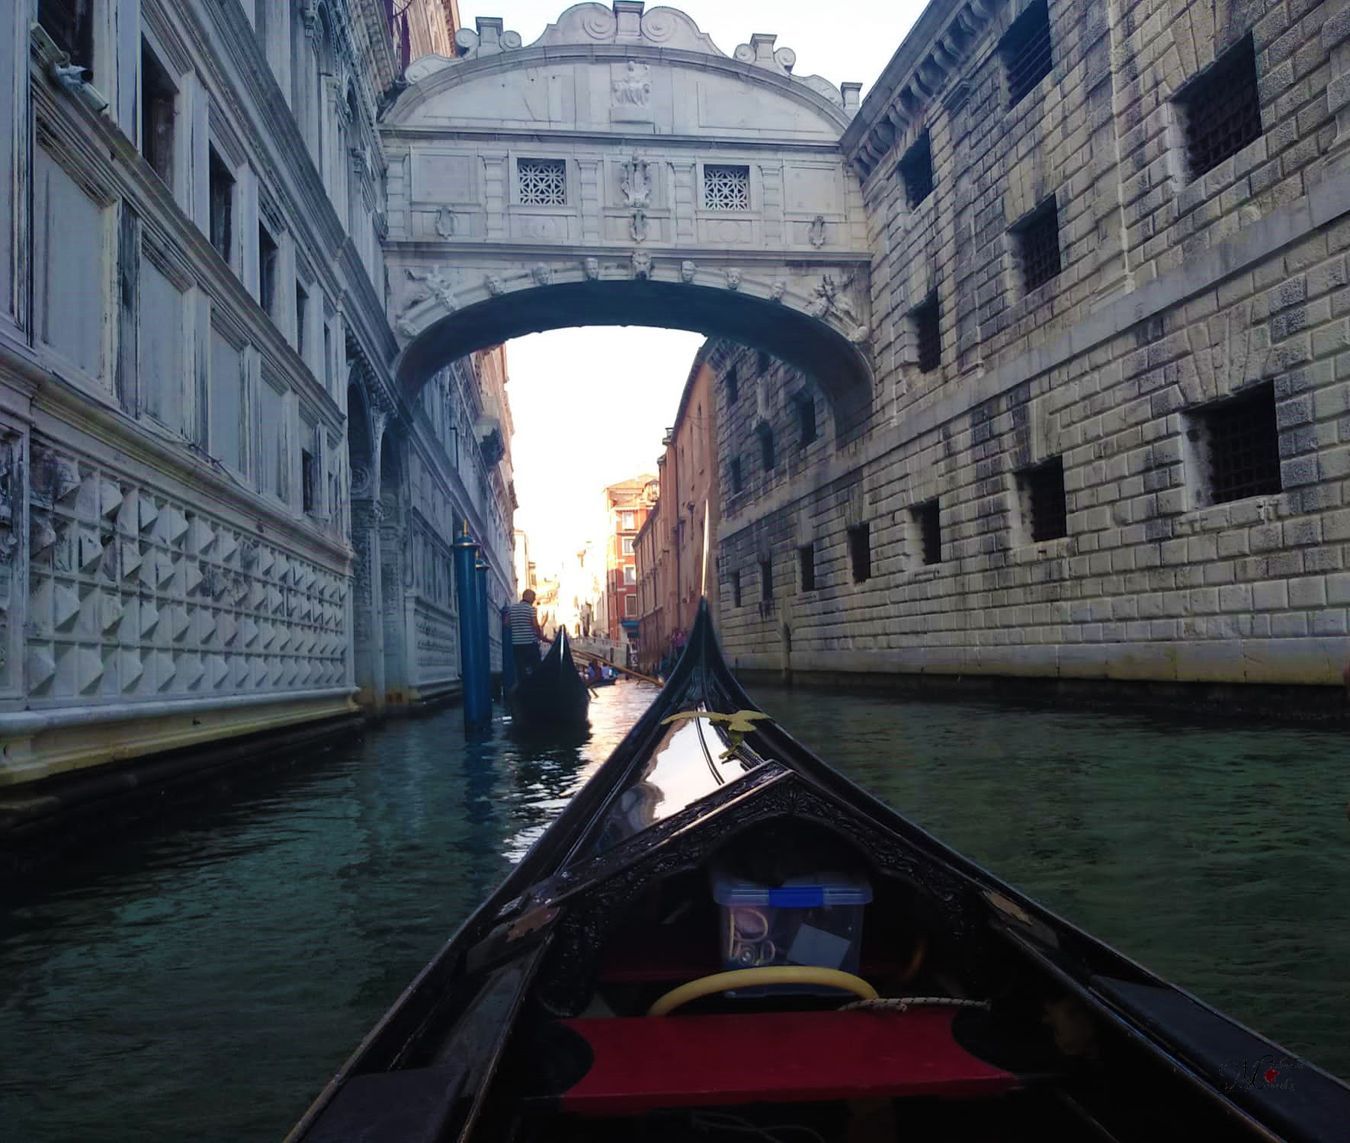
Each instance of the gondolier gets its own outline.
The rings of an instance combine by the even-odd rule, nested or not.
[[[539,644],[544,638],[534,608],[536,596],[534,590],[526,589],[520,599],[509,607],[509,620],[513,655],[516,667],[517,681],[522,680],[539,665]]]

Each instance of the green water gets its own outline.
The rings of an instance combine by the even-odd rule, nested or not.
[[[599,692],[589,744],[540,752],[499,739],[466,747],[458,711],[390,726],[292,769],[255,777],[222,793],[216,802],[163,818],[79,862],[0,891],[0,1133],[3,1140],[242,1140],[279,1138],[393,998],[608,752],[655,692],[628,683]],[[943,839],[1147,965],[1340,1075],[1350,1074],[1350,880],[1350,748],[1340,733],[1188,724],[1136,717],[883,700],[768,689],[755,696],[807,744]]]

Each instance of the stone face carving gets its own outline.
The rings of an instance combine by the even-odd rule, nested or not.
[[[770,301],[777,303],[781,303],[786,292],[787,284],[783,279],[773,281],[770,292]]]
[[[414,292],[403,312],[404,318],[413,308],[432,298],[450,312],[454,312],[459,306],[454,293],[454,283],[441,269],[423,270],[409,268],[405,271],[409,279],[422,283],[424,288]]]
[[[538,263],[531,269],[531,275],[536,284],[542,286],[546,286],[552,284],[553,278],[553,271],[551,267],[544,263]]]
[[[645,210],[639,208],[634,210],[630,220],[630,235],[633,241],[639,243],[644,242],[648,236],[649,229],[647,216]]]
[[[826,222],[824,216],[818,214],[813,218],[808,234],[808,239],[811,245],[818,249],[824,246],[826,242]]]
[[[825,275],[813,291],[815,299],[811,311],[819,318],[833,318],[844,326],[850,340],[859,343],[869,340],[870,332],[867,326],[860,323],[847,291],[852,285],[852,276],[837,284],[832,275]]]
[[[600,276],[600,266],[598,258],[594,257],[588,257],[584,259],[583,266],[585,275],[588,280],[598,280]]]
[[[494,297],[500,296],[504,291],[505,287],[501,278],[495,275],[487,275],[484,280],[485,287],[490,295]]]
[[[728,290],[735,291],[739,290],[742,280],[742,271],[738,268],[727,268],[725,272],[726,286]]]
[[[687,283],[693,283],[697,270],[696,263],[691,260],[683,260],[680,266],[680,274],[682,282]]]
[[[455,233],[455,216],[449,208],[442,207],[437,214],[434,227],[437,235],[443,239],[451,239]]]
[[[647,162],[635,153],[632,158],[624,164],[621,188],[627,206],[636,208],[650,206],[652,187]]]
[[[632,271],[635,279],[649,279],[652,271],[652,260],[650,255],[644,252],[635,252],[632,256]]]

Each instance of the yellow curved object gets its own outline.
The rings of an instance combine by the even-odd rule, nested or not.
[[[695,999],[741,987],[790,984],[806,984],[831,987],[852,993],[865,1000],[877,999],[878,994],[874,987],[858,976],[839,970],[813,966],[778,965],[732,970],[706,976],[679,986],[660,997],[648,1010],[647,1016],[662,1016]]]

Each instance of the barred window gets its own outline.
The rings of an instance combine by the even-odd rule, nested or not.
[[[742,604],[741,578],[740,571],[736,570],[731,573],[730,583],[732,598],[732,605],[739,608]]]
[[[798,548],[800,581],[800,591],[805,592],[816,590],[816,574],[814,554],[814,545],[808,544]]]
[[[1059,239],[1059,226],[1056,200],[1052,195],[1014,229],[1023,276],[1025,291],[1030,292],[1056,277],[1062,269]]]
[[[925,130],[906,152],[898,164],[898,169],[905,187],[908,203],[911,209],[921,204],[932,193],[934,182],[931,149],[931,140],[929,131]]]
[[[743,471],[741,459],[738,457],[733,457],[729,463],[729,476],[731,487],[731,491],[733,495],[743,492]]]
[[[1177,99],[1183,113],[1191,179],[1198,178],[1261,136],[1262,126],[1253,36],[1249,33],[1240,42],[1219,58],[1214,65],[1184,88]]]
[[[917,345],[918,366],[921,372],[927,373],[938,369],[941,363],[940,311],[936,290],[922,304],[912,311],[912,317]]]
[[[871,576],[871,557],[870,524],[865,522],[847,529],[848,545],[853,583],[866,582]]]
[[[923,564],[930,565],[941,562],[941,534],[939,502],[936,498],[915,507],[912,511],[918,534],[918,545]]]
[[[1016,477],[1022,494],[1023,510],[1028,522],[1031,539],[1038,542],[1067,536],[1067,510],[1062,458],[1054,457],[1039,465],[1020,471]]]
[[[815,403],[813,398],[808,392],[796,396],[795,401],[801,445],[805,446],[815,441],[818,435],[818,429]]]
[[[703,208],[711,210],[748,211],[750,207],[749,182],[749,167],[741,165],[719,165],[709,164],[704,166],[703,189]]]
[[[522,205],[560,206],[566,204],[566,165],[563,159],[522,159],[518,160],[517,168],[519,201]]]
[[[771,560],[763,559],[759,563],[761,582],[761,597],[763,601],[771,601],[774,597],[774,589]]]
[[[1000,50],[1006,68],[1010,100],[1010,107],[1015,106],[1036,87],[1040,80],[1051,72],[1053,64],[1050,24],[1046,0],[1036,0],[1013,23],[1001,41]]]
[[[776,466],[776,450],[773,430],[767,423],[761,423],[756,430],[760,446],[762,466],[766,472],[771,472]]]
[[[1259,495],[1278,493],[1282,489],[1273,385],[1265,384],[1197,411],[1188,435],[1192,441],[1202,441],[1207,464],[1210,502],[1221,503]]]
[[[739,392],[737,367],[733,364],[728,370],[724,379],[728,402],[733,403],[738,400]]]

